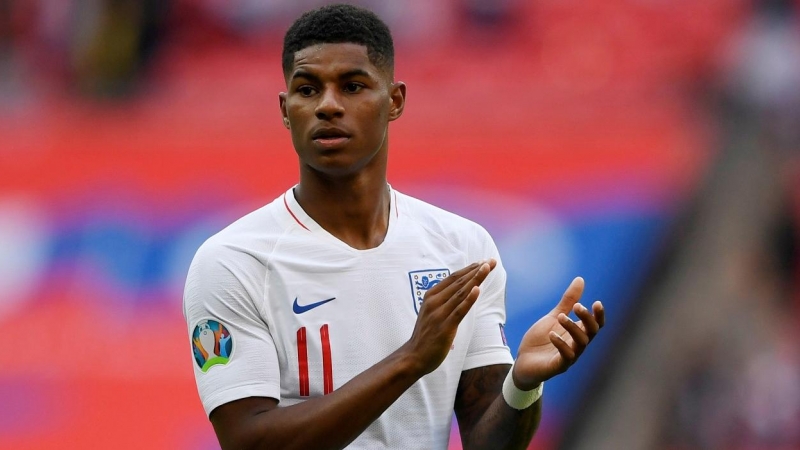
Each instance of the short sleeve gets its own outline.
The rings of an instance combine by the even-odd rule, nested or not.
[[[276,347],[267,325],[259,311],[258,302],[263,301],[265,273],[264,265],[258,258],[235,246],[207,241],[198,251],[190,267],[184,292],[183,304],[184,314],[187,323],[192,361],[198,391],[206,413],[210,415],[215,408],[231,401],[254,396],[275,398],[280,401],[280,374]]]
[[[478,244],[470,256],[470,260],[478,260],[492,258],[497,259],[497,265],[481,286],[481,294],[474,308],[476,316],[474,327],[463,368],[465,370],[496,364],[513,364],[513,358],[507,345],[503,329],[506,318],[505,308],[506,274],[496,246],[488,233],[483,228],[479,228]]]

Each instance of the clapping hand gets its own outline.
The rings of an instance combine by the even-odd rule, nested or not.
[[[512,376],[515,384],[520,390],[532,390],[544,381],[567,370],[580,356],[605,323],[605,311],[601,302],[597,301],[592,304],[591,311],[579,303],[584,287],[584,280],[578,276],[572,282],[555,308],[535,323],[522,338]],[[569,318],[570,311],[575,313],[579,320],[575,322]]]

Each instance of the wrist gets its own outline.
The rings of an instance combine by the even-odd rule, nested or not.
[[[416,380],[422,377],[428,373],[426,370],[425,366],[419,357],[412,351],[408,347],[408,345],[403,345],[393,355],[399,365],[402,375]]]
[[[532,388],[523,390],[518,385],[514,375],[514,365],[512,367],[503,383],[502,394],[505,401],[511,408],[518,410],[527,409],[541,398],[543,391],[543,382],[536,383]]]
[[[513,364],[509,372],[515,387],[523,391],[528,391],[536,389],[542,384],[543,384],[544,380],[530,380],[526,382],[521,381],[518,376],[516,372],[516,364]]]

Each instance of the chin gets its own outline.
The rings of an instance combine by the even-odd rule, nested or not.
[[[327,160],[329,161],[318,161],[310,165],[311,169],[315,172],[327,177],[334,177],[336,178],[352,176],[360,172],[363,168],[365,164],[357,164],[352,162],[336,161]]]
[[[381,165],[380,150],[372,153],[357,155],[353,152],[346,149],[333,149],[335,150],[315,151],[305,153],[310,158],[301,158],[302,164],[318,174],[330,178],[337,178],[353,176],[370,169],[370,166]]]

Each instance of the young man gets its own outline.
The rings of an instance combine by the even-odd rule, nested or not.
[[[184,298],[184,310],[192,343],[199,394],[223,448],[238,449],[260,448],[299,449],[355,448],[442,449],[447,447],[452,413],[455,409],[465,449],[526,448],[540,420],[542,382],[570,367],[604,323],[604,310],[598,301],[589,310],[578,303],[584,282],[577,277],[553,311],[534,324],[523,338],[515,363],[503,338],[505,283],[506,277],[493,241],[483,227],[398,192],[387,185],[388,124],[403,113],[407,86],[393,79],[393,43],[388,28],[370,11],[338,4],[306,13],[289,28],[284,41],[283,68],[288,91],[279,95],[281,113],[299,158],[300,182],[273,202],[235,222],[202,245],[190,268]],[[567,318],[573,310],[581,321]]]

